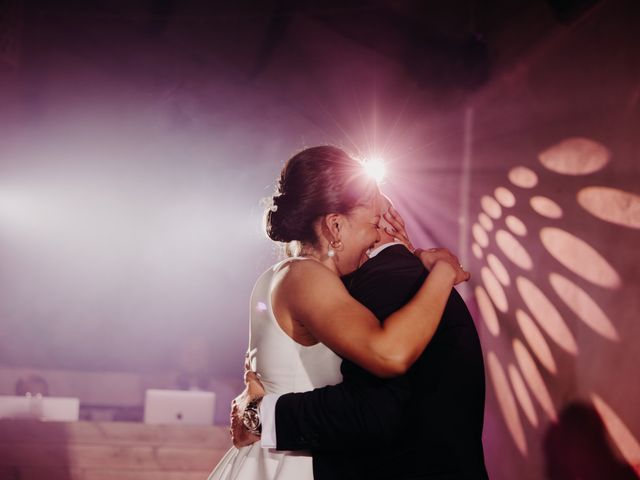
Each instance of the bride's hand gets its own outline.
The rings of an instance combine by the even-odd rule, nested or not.
[[[413,253],[415,249],[412,244],[406,231],[405,222],[395,208],[390,206],[388,210],[384,215],[384,219],[390,224],[392,228],[385,228],[386,232],[397,240],[402,243]]]
[[[259,379],[258,375],[254,371],[247,370],[245,373],[245,382],[246,388],[241,394],[232,401],[232,407],[230,417],[231,422],[230,431],[234,446],[239,447],[250,445],[259,440],[260,436],[253,434],[246,429],[242,420],[245,408],[249,402],[265,395],[265,390]]]
[[[432,249],[424,250],[418,249],[414,252],[416,256],[418,256],[428,270],[432,270],[437,263],[442,262],[446,263],[455,273],[454,285],[470,280],[470,273],[464,269],[458,258],[447,249],[445,248],[430,248]]]

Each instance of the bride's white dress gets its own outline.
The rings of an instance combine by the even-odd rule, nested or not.
[[[267,270],[258,280],[251,296],[250,333],[249,349],[253,369],[260,373],[266,392],[279,394],[308,391],[318,387],[339,383],[342,379],[340,372],[341,359],[323,344],[306,347],[297,343],[282,330],[274,317],[271,305],[272,280],[276,271],[281,267],[282,262]],[[225,455],[209,476],[209,480],[313,480],[312,459],[308,452],[292,452],[271,450],[262,448],[259,442],[250,446],[239,448],[232,447]],[[285,261],[310,261],[289,259]]]

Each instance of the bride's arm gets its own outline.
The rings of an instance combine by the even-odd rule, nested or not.
[[[321,264],[313,261],[292,262],[273,292],[274,304],[280,305],[298,322],[302,323],[316,338],[341,356],[350,360],[379,377],[391,377],[405,373],[420,355],[435,333],[453,285],[466,278],[466,273],[452,266],[453,260],[440,259],[431,265],[431,272],[416,294],[406,305],[389,316],[383,324],[366,308],[351,297],[337,276]],[[422,253],[423,262],[430,263],[429,253]]]

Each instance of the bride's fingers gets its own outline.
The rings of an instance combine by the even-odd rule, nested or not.
[[[388,211],[384,215],[385,220],[390,224],[394,231],[387,229],[385,230],[391,235],[392,235],[407,246],[411,250],[413,251],[413,246],[410,239],[406,229],[404,221],[397,211],[391,206]]]
[[[406,233],[397,230],[389,227],[388,227],[384,229],[388,234],[392,236],[396,239],[402,243],[408,244],[410,242],[406,234]]]
[[[385,220],[396,230],[400,232],[404,232],[405,228],[404,223],[402,223],[395,217],[390,213],[387,211],[384,215]]]
[[[393,218],[404,227],[405,223],[402,217],[399,213],[394,207],[390,206],[388,211]]]
[[[384,229],[388,234],[393,236],[399,238],[404,235],[400,232],[394,228],[386,226]]]
[[[468,271],[466,271],[462,265],[456,262],[456,264],[452,263],[452,266],[458,270],[457,279],[456,284],[469,281],[471,277],[471,273]]]
[[[390,225],[390,227],[386,227],[386,231],[391,234],[395,236],[399,236],[401,235],[406,237],[407,236],[405,228],[400,224],[399,223],[392,220],[391,217],[387,216],[389,214],[385,214],[385,219]]]
[[[416,251],[412,244],[405,231],[398,231],[394,229],[388,227],[384,229],[388,234],[392,236],[397,240],[405,245],[411,252]]]

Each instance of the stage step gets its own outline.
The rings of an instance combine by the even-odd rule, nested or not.
[[[161,426],[122,422],[41,422],[30,420],[0,420],[0,480],[8,479],[93,480],[117,479],[122,480],[188,480],[205,479],[211,470],[231,445],[227,427],[217,426]]]
[[[206,480],[211,471],[154,471],[150,470],[144,471],[132,471],[112,469],[102,469],[96,470],[88,469],[74,470],[43,468],[17,467],[8,468],[0,466],[0,480],[58,480]]]

